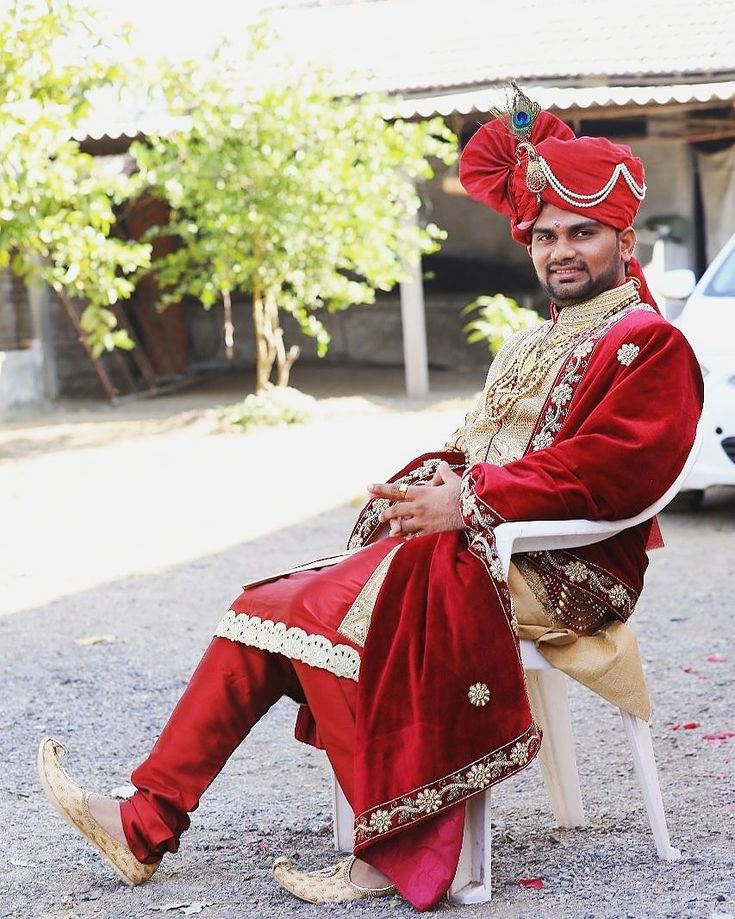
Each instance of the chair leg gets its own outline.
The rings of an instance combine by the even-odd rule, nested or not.
[[[681,857],[680,851],[671,846],[655,761],[649,726],[646,722],[622,710],[620,712],[625,730],[631,749],[636,772],[643,797],[659,858],[663,860],[676,860]]]
[[[472,904],[488,902],[491,898],[491,809],[490,790],[469,799],[466,806],[463,842],[456,874],[449,891],[451,901],[462,904]],[[334,774],[332,774],[333,833],[335,849],[340,852],[352,852],[354,814]]]
[[[339,852],[352,852],[353,846],[353,836],[354,814],[333,772],[332,774],[332,795],[333,829],[334,847]]]
[[[564,828],[580,827],[586,825],[581,796],[576,760],[573,732],[570,719],[565,676],[561,671],[549,669],[545,670],[526,670],[526,676],[529,698],[534,715],[544,732],[544,736],[539,757],[544,784],[558,825]]]
[[[460,904],[476,904],[488,902],[491,898],[491,793],[489,789],[485,792],[471,797],[466,804],[464,833],[462,847],[456,873],[448,894],[450,901]]]

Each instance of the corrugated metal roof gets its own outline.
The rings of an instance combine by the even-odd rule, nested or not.
[[[677,82],[700,82],[735,75],[735,0],[588,0],[507,0],[503,4],[482,0],[454,0],[450,3],[432,3],[425,0],[380,0],[373,2],[284,9],[272,14],[273,25],[282,33],[282,49],[362,76],[376,88],[396,93],[506,82],[511,76],[521,81],[615,84],[668,83],[655,77],[672,77]]]
[[[545,110],[554,109],[560,111],[598,107],[636,105],[640,106],[698,102],[727,101],[735,100],[735,81],[726,81],[719,83],[713,83],[645,86],[611,86],[554,88],[524,84],[524,91]],[[399,117],[446,115],[453,113],[467,114],[473,111],[486,113],[495,107],[502,107],[508,97],[504,87],[479,89],[467,92],[401,99],[391,111]]]
[[[341,77],[339,89],[359,92],[375,90],[403,96],[395,110],[403,116],[479,112],[504,102],[503,86],[513,77],[545,108],[563,110],[592,107],[726,101],[735,99],[735,0],[606,0],[507,0],[502,5],[486,0],[454,0],[450,3],[421,0],[327,0],[320,3],[283,0],[268,15],[279,37],[257,74],[244,73],[244,80],[259,80],[283,69],[283,61],[290,57],[301,63],[332,67]],[[202,59],[219,37],[227,36],[236,48],[243,45],[258,4],[236,4],[209,0],[206,27],[200,34]],[[164,129],[165,114],[113,107],[114,117],[101,106],[83,129],[92,137],[124,137]],[[156,35],[156,44],[168,53],[175,53],[178,43],[190,50],[196,22],[183,5],[177,17],[167,19],[165,49]],[[129,0],[125,10],[149,9],[135,26],[141,35],[157,27],[148,2]]]
[[[554,88],[524,84],[524,91],[545,110],[567,111],[573,109],[601,108],[633,105],[641,106],[735,101],[735,81],[726,81],[714,83],[644,86],[606,86],[575,88]],[[405,118],[452,114],[487,113],[496,107],[502,107],[507,100],[506,88],[499,87],[421,97],[397,98],[395,104],[388,104],[386,116]],[[99,113],[77,128],[74,134],[76,140],[133,138],[185,127],[187,119],[174,119],[163,113],[112,121]]]

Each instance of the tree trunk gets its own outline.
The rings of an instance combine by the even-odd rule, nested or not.
[[[225,355],[227,360],[232,360],[234,357],[234,326],[232,318],[232,310],[231,295],[228,289],[223,292],[224,320],[223,329],[224,333]]]
[[[256,394],[270,388],[269,378],[275,357],[271,352],[266,327],[265,304],[260,286],[256,285],[253,291],[253,315],[256,351]]]
[[[299,355],[300,349],[293,345],[287,352],[283,340],[283,331],[280,325],[276,294],[276,290],[270,289],[263,292],[257,284],[253,291],[253,311],[256,345],[256,392],[260,392],[274,385],[281,386],[288,386],[291,368]],[[270,380],[275,366],[275,384]]]
[[[299,355],[300,350],[297,346],[293,346],[286,352],[283,336],[283,331],[280,325],[278,307],[274,290],[269,290],[266,295],[266,313],[270,334],[270,341],[274,350],[276,370],[276,386],[288,386],[291,368]]]

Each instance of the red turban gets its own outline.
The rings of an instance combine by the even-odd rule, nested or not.
[[[551,113],[541,111],[514,87],[516,92],[510,112],[481,126],[465,146],[459,165],[460,182],[470,196],[510,218],[513,238],[521,244],[530,244],[532,228],[545,202],[622,230],[632,224],[645,194],[644,170],[641,162],[626,145],[615,144],[604,138],[576,137],[571,129]],[[632,258],[627,274],[641,280],[641,298],[655,306],[655,301],[646,287],[639,262]]]
[[[551,113],[540,112],[526,139],[516,137],[505,118],[499,118],[482,125],[465,147],[460,161],[459,174],[463,186],[470,196],[510,218],[513,238],[524,244],[530,243],[532,227],[544,203],[551,203],[565,210],[582,213],[593,219],[621,230],[632,224],[645,193],[643,165],[627,146],[613,143],[604,138],[576,137],[568,127]],[[534,186],[533,173],[538,184]]]

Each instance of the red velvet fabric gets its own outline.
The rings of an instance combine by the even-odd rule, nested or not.
[[[326,693],[323,671],[295,660],[293,664],[309,706],[298,713],[297,737],[323,747],[356,814],[377,809],[408,792],[428,786],[442,788],[454,774],[527,736],[533,729],[515,637],[511,629],[509,600],[504,583],[493,590],[486,568],[469,551],[463,534],[458,531],[410,540],[381,538],[333,567],[299,572],[246,589],[232,605],[233,611],[281,623],[362,651],[337,629],[366,580],[387,552],[399,545],[374,610],[357,684],[332,677]],[[427,909],[442,897],[454,876],[462,838],[464,797],[483,790],[478,784],[445,797],[440,808],[411,814],[375,839],[365,840],[355,848],[367,861],[384,871],[407,899],[420,909]],[[347,718],[334,718],[335,697],[355,691],[355,728],[346,733]],[[527,746],[525,756],[498,769],[495,781],[525,766],[537,752],[539,736]],[[491,703],[480,707],[470,704],[467,691],[477,681],[491,686]],[[355,760],[335,753],[350,748]],[[407,468],[422,468],[424,456]],[[476,598],[468,608],[466,597]]]
[[[358,687],[357,736],[365,739],[355,751],[355,821],[379,808],[387,808],[410,791],[425,788],[441,790],[441,782],[526,734],[532,726],[516,638],[511,627],[509,601],[505,587],[491,580],[482,563],[470,553],[464,532],[450,531],[408,540],[394,558],[380,594],[366,642]],[[459,792],[436,799],[437,807],[418,814],[401,814],[378,836],[356,841],[355,851],[361,852],[415,823],[450,807],[468,793]],[[478,706],[471,704],[467,693],[473,684],[485,684],[489,690],[489,703]]]
[[[703,384],[698,362],[682,333],[660,316],[639,309],[618,322],[597,345],[552,447],[528,452],[525,456],[501,467],[478,463],[469,470],[479,495],[487,495],[493,508],[506,520],[587,518],[594,520],[617,520],[636,515],[663,494],[679,473],[690,450],[702,406]],[[617,354],[626,344],[637,350],[628,365]]]
[[[526,699],[515,637],[510,627],[507,588],[503,583],[494,590],[484,565],[469,552],[463,533],[457,532],[410,540],[379,539],[333,567],[293,574],[245,590],[231,609],[324,636],[330,643],[359,647],[337,630],[362,585],[387,552],[400,545],[377,602],[362,659],[355,710],[356,736],[354,765],[350,774],[333,751],[344,739],[344,720],[334,720],[331,700],[325,698],[319,669],[293,661],[309,705],[298,713],[297,737],[324,746],[345,792],[357,814],[377,809],[407,792],[429,786],[442,789],[448,778],[521,739],[528,743],[523,756],[497,767],[493,781],[518,770],[533,758],[539,745],[527,741],[534,727]],[[364,858],[386,872],[406,898],[422,910],[434,904],[445,892],[453,876],[461,844],[463,799],[492,783],[489,777],[484,786],[467,787],[446,797],[439,808],[411,814],[386,832],[355,847]],[[476,682],[489,683],[492,699],[487,706],[473,706],[468,699],[469,686]],[[426,457],[419,457],[406,469],[424,471]],[[346,680],[334,680],[331,693],[339,695]],[[442,453],[441,457],[457,461],[462,455]],[[370,535],[381,529],[376,516]],[[447,737],[447,724],[453,724],[451,737]],[[476,598],[468,608],[466,597]]]
[[[474,492],[489,517],[497,522],[516,520],[585,518],[595,520],[616,520],[635,516],[664,494],[679,473],[690,451],[702,406],[703,384],[699,365],[685,337],[661,316],[640,309],[619,321],[595,347],[561,427],[549,448],[534,450],[531,442],[525,456],[501,467],[480,463],[467,470]],[[661,540],[657,525],[649,521],[597,544],[573,550],[575,555],[598,566],[639,594],[647,564],[646,549],[651,535],[654,543]],[[637,349],[629,364],[620,361],[626,347]],[[551,405],[549,400],[538,417],[543,419]]]
[[[462,845],[464,828],[465,804],[461,801],[448,810],[436,815],[432,819],[409,826],[401,833],[384,840],[360,852],[360,857],[389,877],[401,894],[419,911],[424,911],[435,906],[450,886],[455,876]]]
[[[147,759],[131,774],[137,792],[120,806],[124,831],[131,850],[140,861],[149,863],[178,850],[180,835],[190,826],[189,813],[197,809],[200,798],[249,731],[275,701],[285,694],[301,702],[296,728],[297,738],[324,748],[348,799],[355,807],[355,721],[358,704],[358,684],[324,670],[231,640],[214,638]],[[444,893],[453,879],[462,843],[464,809],[461,803],[365,854],[365,859],[385,873],[417,910],[431,908]],[[378,561],[399,540],[389,540],[367,547],[341,564],[342,578],[331,568],[296,573],[244,592],[234,604],[265,614],[266,607],[291,610],[292,617],[304,621],[312,604],[342,616]],[[347,639],[335,632],[334,641]]]

